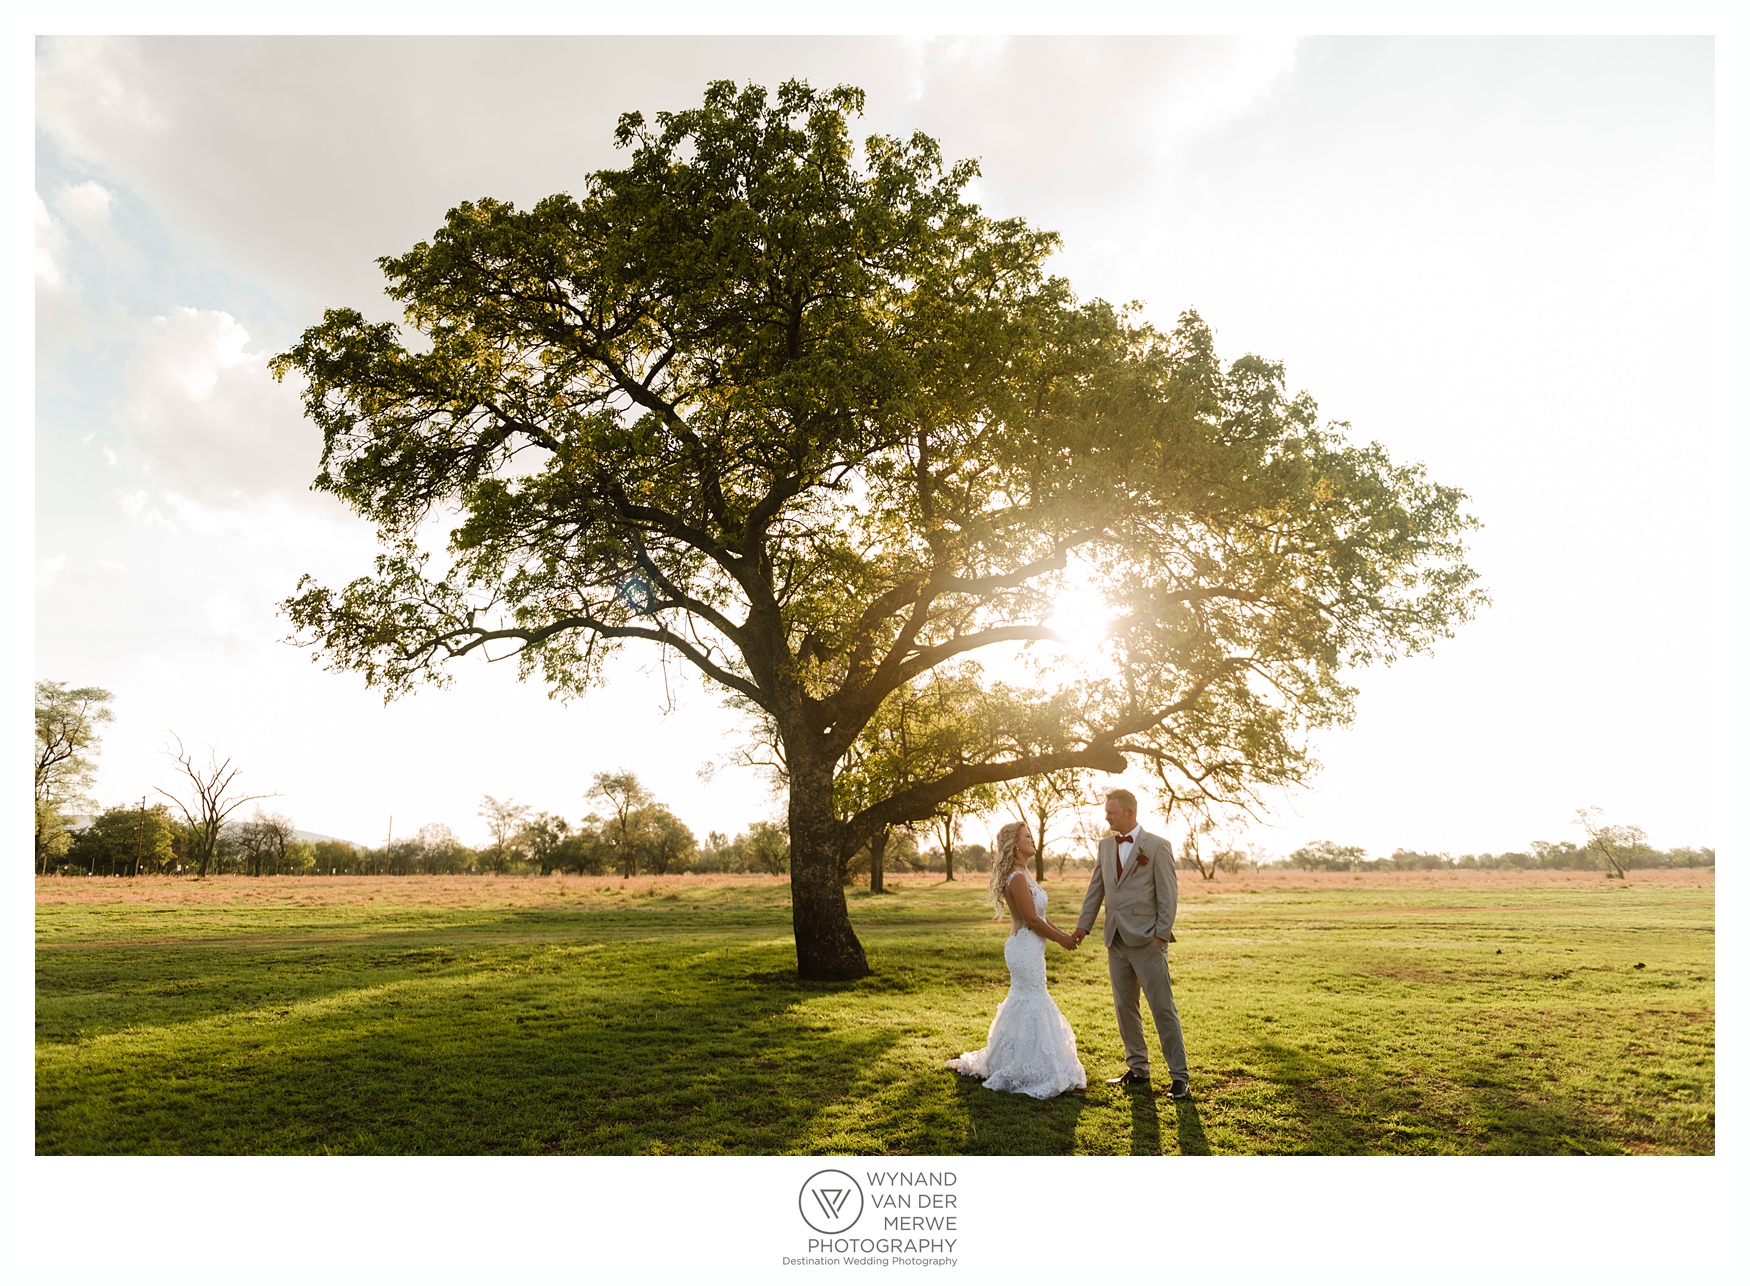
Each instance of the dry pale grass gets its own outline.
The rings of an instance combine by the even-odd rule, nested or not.
[[[181,876],[143,876],[134,878],[40,877],[36,880],[36,905],[142,905],[192,907],[253,906],[342,906],[367,904],[429,908],[528,907],[591,896],[640,896],[662,889],[744,886],[768,888],[783,882],[780,877],[751,874],[692,874],[638,877],[557,875],[547,877],[474,875],[442,876],[216,876],[202,880]]]
[[[143,876],[135,878],[39,877],[36,881],[36,905],[144,905],[190,907],[346,906],[368,904],[431,908],[530,907],[590,897],[647,896],[658,891],[733,887],[768,889],[785,883],[783,877],[755,874],[686,874],[663,876],[491,876],[218,876],[200,880],[182,876]],[[1599,872],[1571,871],[1458,870],[1373,873],[1267,871],[1200,879],[1194,871],[1179,872],[1181,901],[1233,894],[1359,889],[1476,891],[1542,888],[1569,890],[1599,886],[1624,887]],[[1713,887],[1713,869],[1632,871],[1627,884],[1663,888]],[[940,873],[888,873],[889,887],[936,887],[945,884]],[[1084,888],[1088,873],[1074,870],[1048,876],[1046,887]],[[966,871],[955,880],[971,889],[983,887],[984,873]],[[850,889],[867,894],[866,880]]]
[[[1372,886],[1384,889],[1450,889],[1471,891],[1495,889],[1623,887],[1620,881],[1606,879],[1601,871],[1439,870],[1371,873],[1298,871],[1268,871],[1218,876],[1212,880],[1200,879],[1195,871],[1179,870],[1180,899],[1208,893],[1306,891],[1331,891]],[[1631,871],[1627,884],[1660,887],[1713,887],[1714,871],[1706,867],[1662,870]]]

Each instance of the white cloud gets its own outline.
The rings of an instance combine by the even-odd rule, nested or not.
[[[235,595],[223,594],[209,599],[204,608],[211,632],[221,638],[243,641],[254,641],[257,637],[258,631],[252,627],[257,614]]]
[[[36,57],[37,124],[52,139],[185,234],[190,251],[274,291],[302,323],[324,306],[348,304],[387,318],[397,311],[382,301],[376,255],[400,252],[431,231],[457,202],[489,195],[527,204],[558,191],[579,191],[591,171],[627,161],[611,142],[614,122],[623,111],[677,110],[696,105],[706,82],[723,75],[773,86],[798,74],[821,87],[848,81],[869,90],[868,129],[905,129],[906,80],[913,68],[897,39],[802,38],[729,43],[716,38],[562,37],[339,39],[224,37],[198,39],[73,36],[43,38]]]
[[[56,215],[38,191],[34,196],[35,356],[39,392],[68,390],[78,386],[82,377],[64,368],[69,353],[125,337],[131,322],[112,306],[96,311],[84,301],[90,283],[73,270],[74,238],[69,235],[70,220]],[[113,228],[99,227],[98,249],[107,264],[132,273],[144,262],[138,252],[123,244]],[[91,193],[81,193],[73,200],[81,217],[102,215]],[[59,207],[65,189],[54,198]]]
[[[67,564],[66,555],[55,555],[38,559],[36,563],[36,583],[39,590],[50,588],[58,582]]]
[[[275,382],[266,368],[266,354],[250,350],[248,333],[230,314],[220,311],[179,308],[148,323],[123,371],[123,390],[117,406],[117,419],[142,454],[149,473],[164,489],[209,506],[239,507],[266,495],[293,495],[305,492],[316,469],[321,447],[316,430],[304,420],[294,391]]]
[[[81,183],[66,185],[58,192],[56,204],[62,215],[82,231],[89,233],[98,229],[107,229],[110,225],[109,216],[115,202],[114,194],[94,180]]]
[[[172,531],[178,529],[151,501],[149,493],[143,489],[116,493],[118,504],[127,517],[142,526]]]
[[[65,185],[55,193],[55,209],[86,243],[99,252],[109,267],[125,272],[138,272],[145,262],[140,252],[125,241],[114,224],[112,214],[116,206],[116,195],[100,183],[89,181]]]
[[[1152,94],[1147,126],[1160,142],[1173,144],[1220,127],[1262,107],[1272,89],[1281,83],[1294,69],[1298,42],[1290,36],[1273,36],[1214,41],[1204,56],[1171,63],[1154,84],[1158,93]]]
[[[1111,208],[1117,195],[1149,180],[1151,164],[1188,142],[1246,113],[1293,68],[1296,48],[1293,38],[1150,38],[1119,42],[1092,38],[1016,38],[999,41],[950,39],[932,42],[923,49],[922,90],[915,105],[921,127],[943,139],[948,156],[976,155],[982,162],[981,190],[1001,213],[1018,212],[1036,220],[1055,220],[1067,209],[1087,203]]]
[[[70,246],[65,232],[59,225],[39,193],[34,195],[35,207],[34,256],[35,279],[38,291],[60,292],[68,285],[69,278],[67,264],[70,254]]]
[[[163,131],[166,123],[162,109],[154,103],[143,73],[148,43],[108,38],[47,39],[39,47],[39,71],[35,89],[38,117],[52,117],[69,123],[94,118],[117,123],[136,135]],[[86,133],[69,124],[66,131],[73,137],[86,142]]]

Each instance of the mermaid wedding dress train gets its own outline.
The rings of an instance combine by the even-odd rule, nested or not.
[[[1046,1098],[1086,1086],[1085,1072],[1077,1057],[1075,1035],[1046,990],[1045,941],[1025,926],[1010,935],[1003,950],[1012,985],[990,1024],[986,1047],[947,1061],[949,1067],[963,1074],[983,1078],[986,1088]],[[1047,904],[1046,893],[1036,885],[1031,885],[1035,908],[1042,916]]]

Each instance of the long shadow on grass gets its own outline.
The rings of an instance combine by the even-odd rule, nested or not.
[[[245,1013],[269,1006],[303,1003],[446,969],[462,957],[453,935],[430,933],[378,935],[357,944],[314,943],[306,947],[238,944],[154,944],[38,954],[36,981],[37,1040],[51,1043],[81,1039],[147,1024],[165,1027]]]
[[[1131,1121],[1130,1155],[1158,1156],[1163,1154],[1161,1110],[1155,1093],[1151,1089],[1129,1090]],[[1168,1100],[1174,1111],[1175,1144],[1179,1153],[1185,1155],[1211,1155],[1211,1150],[1203,1130],[1197,1108],[1189,1101],[1174,1103]]]
[[[1208,1156],[1213,1153],[1204,1132],[1199,1112],[1194,1102],[1187,1100],[1173,1104],[1176,1115],[1176,1131],[1179,1150],[1182,1155]]]
[[[1473,1058],[1457,1080],[1466,1095],[1466,1141],[1469,1151],[1498,1155],[1562,1155],[1621,1154],[1622,1126],[1606,1127],[1600,1123],[1615,1105],[1592,1106],[1554,1098],[1549,1091],[1523,1084],[1511,1084],[1495,1060]]]
[[[1261,1041],[1252,1046],[1252,1052],[1267,1068],[1264,1077],[1281,1096],[1300,1129],[1282,1134],[1278,1151],[1338,1155],[1406,1150],[1388,1146],[1379,1127],[1380,1103],[1386,1096],[1380,1078],[1276,1041]]]
[[[1161,1140],[1159,1115],[1151,1087],[1129,1090],[1132,1124],[1132,1134],[1130,1151],[1132,1155],[1161,1155]]]
[[[783,976],[788,948],[690,943],[666,953],[645,943],[610,960],[542,964],[524,959],[324,997],[276,1021],[186,1027],[162,1039],[130,1034],[109,1038],[124,1043],[81,1074],[74,1062],[93,1053],[38,1051],[37,1149],[43,1153],[760,1153],[809,1150],[819,1121],[865,1086],[896,1037],[882,1025],[833,1021],[834,991],[781,982],[748,983],[748,975]]]
[[[968,1142],[963,1151],[969,1155],[1069,1155],[1075,1151],[1077,1123],[1087,1104],[1081,1092],[1069,1092],[1044,1101],[1024,1094],[991,1090],[974,1078],[956,1076],[956,1096],[968,1123]]]
[[[1592,1151],[1603,1142],[1599,1128],[1583,1105],[1563,1105],[1534,1087],[1505,1084],[1497,1073],[1478,1065],[1438,1082],[1407,1082],[1391,1070],[1364,1063],[1326,1059],[1274,1041],[1254,1044],[1252,1054],[1268,1068],[1265,1075],[1299,1123],[1299,1132],[1280,1136],[1281,1150],[1326,1155],[1385,1153],[1442,1153],[1538,1155]]]
[[[652,915],[675,914],[670,906],[632,909],[513,909],[423,927],[405,925],[335,936],[327,925],[311,933],[309,942],[262,941],[262,932],[242,932],[220,939],[85,946],[36,952],[37,1036],[39,1042],[64,1042],[145,1025],[170,1026],[311,1001],[471,965],[495,956],[648,944],[664,927],[651,922]],[[713,908],[711,928],[687,938],[689,946],[733,941],[750,926],[772,929],[769,915],[763,923]]]

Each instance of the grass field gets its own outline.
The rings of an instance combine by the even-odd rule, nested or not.
[[[1461,1153],[1712,1153],[1714,1146],[1713,873],[1673,870],[1608,882],[1596,874],[1468,872],[1360,876],[1268,873],[1204,882],[1186,874],[1172,968],[1194,1076],[1192,1101],[1114,1091],[1100,1082],[1123,1069],[1100,945],[1092,939],[1074,956],[1050,947],[1051,990],[1076,1032],[1091,1088],[1045,1102],[989,1091],[944,1069],[944,1059],[979,1045],[1005,986],[1002,924],[984,918],[982,879],[900,878],[889,895],[851,892],[852,913],[876,973],[855,985],[800,985],[795,978],[786,882],[763,877],[575,878],[40,879],[37,884],[37,1148],[40,1153]],[[1054,921],[1072,924],[1084,881],[1073,875],[1047,881]]]

